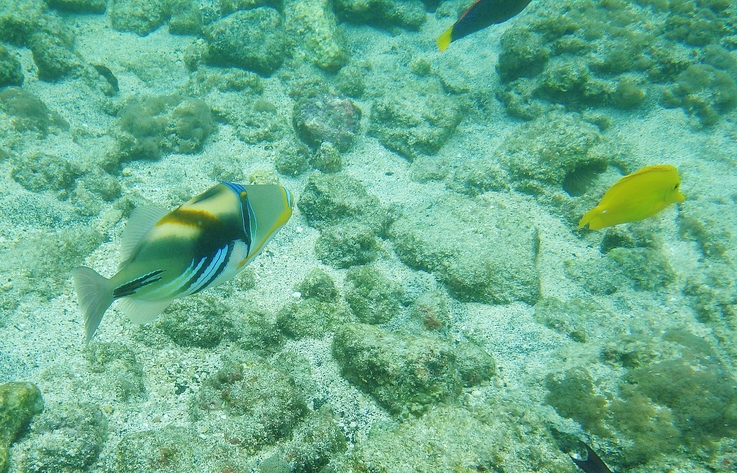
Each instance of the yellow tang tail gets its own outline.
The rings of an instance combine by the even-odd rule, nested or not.
[[[446,50],[448,46],[452,41],[452,36],[453,26],[447,30],[438,38],[437,43],[438,47],[441,52]]]

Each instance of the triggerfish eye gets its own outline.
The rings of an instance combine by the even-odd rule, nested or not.
[[[126,316],[138,324],[152,321],[174,300],[220,284],[232,278],[263,249],[265,245],[289,219],[292,213],[292,202],[289,192],[280,185],[243,185],[235,183],[220,183],[171,211],[157,207],[142,207],[134,210],[123,233],[121,246],[122,260],[119,270],[112,278],[107,279],[88,267],[78,267],[71,271],[80,306],[84,316],[87,342],[91,339],[109,306],[118,298]]]

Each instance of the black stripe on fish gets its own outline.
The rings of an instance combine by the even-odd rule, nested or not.
[[[234,244],[231,242],[224,248],[225,254],[215,269],[208,275],[207,279],[198,284],[198,286],[191,294],[197,293],[206,288],[225,270],[231,257]],[[182,292],[187,292],[209,269],[216,262],[214,258],[218,253],[219,249],[213,255],[206,257],[206,264],[203,264],[197,272],[182,288]]]
[[[113,294],[114,299],[130,296],[143,287],[158,281],[161,280],[161,274],[164,270],[157,270],[139,277],[126,283],[121,285],[114,289]]]

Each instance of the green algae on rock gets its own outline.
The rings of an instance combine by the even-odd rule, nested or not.
[[[425,416],[411,419],[396,426],[377,427],[367,441],[360,444],[346,455],[333,459],[326,469],[330,473],[369,472],[431,471],[454,472],[495,471],[552,473],[573,472],[573,464],[552,443],[547,429],[536,428],[535,414],[528,406],[509,408],[518,400],[508,400],[505,405],[496,404],[485,412],[481,409],[472,410],[451,406],[444,406],[429,410]]]
[[[47,10],[47,6],[44,0],[2,0],[0,3],[0,40],[4,41],[17,46],[27,46],[27,42],[31,34],[38,29],[42,21]]]
[[[612,443],[618,463],[627,469],[644,464],[656,469],[664,455],[675,456],[685,448],[692,449],[734,436],[737,425],[734,406],[737,401],[737,381],[730,374],[709,341],[684,330],[667,330],[661,337],[643,336],[628,336],[613,340],[602,352],[603,361],[620,365],[616,371],[596,370],[600,373],[596,379],[590,370],[582,366],[548,376],[546,384],[550,392],[545,400],[562,416],[574,419],[588,431]],[[715,455],[714,451],[705,452],[706,456]]]
[[[24,76],[21,67],[20,61],[13,55],[4,46],[0,44],[0,87],[15,86],[21,86],[24,80]]]
[[[688,297],[691,306],[696,310],[698,319],[705,323],[717,323],[730,320],[737,314],[737,272],[732,265],[724,261],[710,262],[703,272],[696,272],[687,278],[683,291]]]
[[[497,68],[502,82],[496,93],[511,115],[530,120],[560,105],[577,111],[590,106],[629,109],[645,104],[647,96],[658,94],[662,84],[670,83],[696,60],[691,47],[716,44],[737,31],[728,9],[720,8],[711,9],[702,2],[675,2],[659,5],[667,13],[653,15],[648,2],[581,1],[573,0],[559,4],[560,11],[541,10],[530,13],[528,22],[513,24],[501,37],[502,50]]]
[[[49,7],[59,10],[74,13],[78,13],[101,14],[105,12],[107,5],[107,0],[48,0]]]
[[[215,13],[207,7],[203,7],[203,5],[193,0],[168,0],[167,3],[168,10],[171,16],[168,23],[169,31],[170,34],[186,35],[201,35],[204,23],[211,21]]]
[[[237,339],[234,321],[229,307],[211,294],[202,294],[195,298],[188,298],[174,301],[163,316],[155,323],[155,327],[161,330],[177,345],[187,347],[214,348],[224,339]]]
[[[310,169],[311,152],[307,146],[295,139],[293,140],[288,140],[280,145],[277,151],[274,161],[274,166],[279,173],[289,176],[297,176]]]
[[[611,250],[602,258],[584,260],[578,259],[565,260],[565,271],[568,276],[582,284],[585,289],[592,294],[605,295],[612,294],[621,289],[629,287],[639,291],[652,291],[662,288],[675,281],[676,274],[667,260],[660,251],[650,248],[626,248],[618,247]]]
[[[288,337],[295,339],[310,337],[321,337],[334,331],[336,327],[355,320],[351,315],[349,307],[340,302],[328,302],[313,298],[287,303],[277,314],[277,327]]]
[[[336,75],[335,80],[335,88],[347,96],[354,98],[360,98],[363,94],[366,87],[365,76],[372,71],[369,63],[361,62],[355,64],[351,62],[344,67],[340,69]]]
[[[369,134],[376,137],[386,148],[396,152],[411,161],[422,155],[432,155],[437,153],[454,132],[462,118],[460,107],[453,100],[440,91],[403,87],[376,100],[371,109]]]
[[[402,309],[401,299],[403,294],[403,288],[398,282],[388,277],[375,266],[355,266],[349,269],[346,276],[347,288],[344,296],[353,313],[362,323],[371,324],[381,324],[389,321],[399,314]]]
[[[164,0],[111,0],[109,12],[112,25],[115,30],[127,32],[133,32],[141,36],[145,36],[160,27],[164,22],[167,16],[167,9]]]
[[[326,302],[334,302],[338,296],[338,291],[332,278],[323,270],[319,268],[315,268],[309,272],[296,288],[300,292],[301,296],[307,299],[314,298]]]
[[[412,317],[421,323],[424,329],[429,330],[446,330],[451,326],[450,303],[448,296],[442,291],[436,290],[427,290],[414,299],[411,309],[411,313]]]
[[[737,85],[733,78],[733,73],[718,69],[708,64],[695,64],[690,66],[678,76],[674,84],[670,87],[665,89],[661,98],[661,104],[667,108],[681,107],[690,115],[695,115],[703,126],[711,126],[716,124],[722,115],[733,110],[737,107]]]
[[[605,148],[608,143],[603,139],[596,126],[583,120],[579,115],[567,113],[550,113],[524,125],[521,130],[506,143],[503,148],[502,161],[513,182],[513,186],[520,191],[537,194],[541,187],[552,186],[557,190],[565,190],[574,195],[578,194],[568,184],[575,180],[575,174],[604,172],[609,164],[615,164],[618,156]]]
[[[296,103],[294,107],[292,119],[295,129],[299,137],[308,145],[315,148],[326,142],[332,143],[338,150],[344,152],[349,150],[355,137],[360,130],[361,110],[349,99],[331,94],[321,94],[315,96],[303,98]]]
[[[63,472],[68,471],[84,471],[96,461],[106,439],[108,430],[108,421],[102,411],[96,404],[66,402],[47,409],[34,423],[34,434],[24,446],[25,454],[21,462],[23,471],[38,473],[53,471]]]
[[[377,197],[369,192],[359,180],[342,173],[328,174],[314,173],[309,176],[308,182],[299,199],[298,206],[310,225],[320,229],[330,225],[354,221],[368,225],[374,232],[379,233],[384,231],[389,222],[389,216]]]
[[[223,66],[234,66],[253,71],[265,75],[270,75],[280,66],[284,58],[286,43],[281,16],[275,9],[267,7],[260,7],[245,11],[237,11],[214,23],[203,30],[209,47],[209,62],[214,65]]]
[[[562,301],[554,297],[544,297],[535,306],[535,317],[536,321],[580,343],[587,342],[591,334],[594,321],[616,316],[603,308],[595,302],[577,298],[566,301]]]
[[[281,439],[288,437],[295,426],[307,411],[305,402],[292,377],[286,372],[267,362],[254,357],[240,358],[236,355],[224,363],[222,368],[203,382],[192,410],[193,418],[198,421],[211,423],[231,442],[239,445],[250,452],[254,452]]]
[[[159,159],[164,152],[174,152],[188,154],[193,154],[200,151],[206,139],[214,129],[215,126],[209,106],[203,100],[173,95],[151,97],[131,102],[120,111],[118,124],[119,128],[117,135],[119,151],[121,160],[144,159]]]
[[[34,154],[23,155],[17,159],[11,171],[11,178],[29,191],[35,192],[47,190],[58,191],[71,188],[75,185],[75,181],[81,172],[78,168],[62,157],[49,154]]]
[[[569,369],[564,373],[548,375],[546,379],[546,388],[550,391],[546,397],[546,402],[556,409],[559,415],[565,418],[570,418],[581,424],[586,431],[603,436],[608,436],[609,432],[602,423],[605,415],[606,398],[595,391],[592,377],[587,369],[579,368]]]
[[[0,92],[0,109],[8,115],[13,126],[18,132],[33,131],[45,136],[53,122],[51,113],[46,105],[41,99],[29,92],[18,87],[8,87]]]
[[[283,447],[284,457],[291,458],[291,466],[287,464],[287,470],[265,469],[263,462],[258,473],[275,473],[280,470],[285,473],[294,472],[321,472],[323,467],[329,462],[331,458],[345,451],[347,444],[345,435],[338,424],[338,420],[326,404],[312,412],[294,429],[291,441]]]
[[[123,402],[129,401],[131,398],[140,397],[146,393],[143,381],[143,370],[132,349],[122,344],[113,342],[109,343],[94,342],[85,346],[84,356],[88,364],[88,368],[92,373],[104,375],[100,377],[101,383],[112,387],[116,400]]]
[[[517,300],[533,305],[539,297],[539,276],[536,266],[537,230],[527,217],[535,205],[511,194],[487,193],[487,207],[471,199],[456,195],[450,195],[442,201],[405,209],[403,216],[393,223],[389,231],[397,254],[404,263],[413,268],[431,272],[446,286],[451,295],[459,300],[500,304],[507,304]]]
[[[170,425],[156,430],[150,430],[138,431],[125,434],[115,448],[112,458],[110,471],[121,473],[139,473],[143,471],[154,473],[188,473],[196,471],[216,471],[224,467],[214,451],[211,444],[199,436],[195,429]]]
[[[326,173],[332,173],[341,171],[343,167],[342,157],[340,151],[330,142],[322,142],[315,151],[310,160],[313,167],[317,170]]]
[[[420,414],[435,404],[454,400],[461,392],[463,383],[455,365],[456,357],[452,347],[434,338],[394,334],[373,325],[361,324],[346,324],[338,329],[333,340],[333,355],[340,366],[343,376],[371,395],[382,405],[394,414]]]
[[[374,261],[378,258],[381,247],[374,230],[368,225],[356,222],[349,222],[344,224],[336,224],[321,229],[320,234],[315,244],[315,254],[322,263],[337,268],[348,268],[352,266],[368,264]]]
[[[284,10],[287,41],[292,45],[292,54],[295,58],[308,61],[325,70],[334,71],[340,69],[347,61],[349,55],[346,40],[337,22],[330,0],[287,0]]]
[[[419,0],[336,0],[335,5],[336,12],[341,19],[355,23],[367,23],[378,27],[389,28],[398,26],[416,31],[425,21],[426,12],[423,3]]]
[[[15,382],[0,384],[0,473],[7,471],[8,466],[8,449],[18,436],[28,425],[33,417],[41,413],[44,409],[44,401],[38,388],[33,383]]]
[[[235,68],[215,68],[203,66],[191,73],[183,89],[184,94],[199,97],[206,96],[214,91],[223,93],[232,92],[241,92],[246,95],[253,96],[260,96],[264,89],[262,79],[256,73]]]

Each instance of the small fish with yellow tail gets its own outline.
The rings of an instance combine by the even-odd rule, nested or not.
[[[518,14],[530,3],[530,0],[476,0],[461,16],[456,22],[438,38],[437,43],[440,50],[444,52],[450,43],[487,27],[493,24],[497,24],[505,22]]]
[[[656,214],[672,204],[684,201],[686,197],[680,192],[681,181],[676,168],[669,165],[656,165],[643,168],[622,178],[607,191],[597,206],[585,214],[579,222],[578,229],[588,225],[590,230],[595,230],[623,223],[639,221],[652,216]]]
[[[286,224],[292,213],[292,197],[284,187],[277,185],[243,185],[235,183],[220,183],[171,211],[153,206],[134,209],[121,238],[122,262],[117,273],[109,280],[88,267],[79,267],[72,270],[74,284],[85,323],[87,342],[91,339],[112,302],[119,299],[124,314],[133,322],[144,323],[152,321],[175,299],[190,295],[225,282],[241,271],[264,247],[280,228]]]

